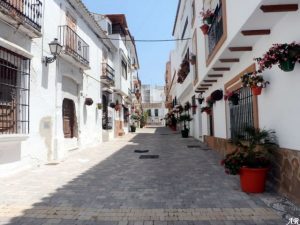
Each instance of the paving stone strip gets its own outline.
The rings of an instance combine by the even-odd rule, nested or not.
[[[55,219],[75,219],[81,221],[138,221],[142,220],[147,221],[149,220],[154,221],[214,221],[212,220],[221,221],[235,221],[262,220],[266,221],[279,219],[279,216],[270,209],[266,208],[202,208],[180,209],[133,209],[129,208],[119,209],[105,209],[85,208],[63,207],[53,207],[41,206],[30,209],[30,207],[14,206],[10,207],[6,206],[0,206],[0,218],[13,218],[19,216],[26,218]]]

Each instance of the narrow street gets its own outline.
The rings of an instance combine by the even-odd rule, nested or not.
[[[260,199],[269,194],[255,195],[249,195],[240,191],[238,176],[226,175],[220,163],[221,157],[216,153],[192,138],[182,139],[179,133],[174,133],[166,128],[145,128],[140,130],[135,134],[129,134],[112,142],[107,142],[98,147],[79,152],[74,152],[67,160],[55,165],[45,165],[25,171],[14,176],[1,179],[0,194],[0,224],[13,225],[28,224],[32,225],[53,224],[65,225],[84,224],[88,225],[101,224],[121,225],[176,224],[188,225],[192,224],[215,225],[235,225],[274,224],[282,225],[288,223],[282,219]],[[140,155],[158,155],[160,158],[140,159]],[[134,150],[149,150],[149,153],[135,153]]]

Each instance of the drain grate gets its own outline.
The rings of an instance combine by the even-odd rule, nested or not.
[[[188,145],[187,148],[194,149],[196,148],[203,151],[208,151],[212,149],[199,145]]]
[[[150,151],[148,150],[134,150],[135,153],[148,153]]]
[[[141,159],[158,159],[159,157],[159,155],[142,155],[138,158]]]

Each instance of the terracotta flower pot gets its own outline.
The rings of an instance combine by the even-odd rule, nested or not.
[[[252,94],[256,96],[261,94],[262,88],[263,87],[259,87],[255,86],[257,87],[252,87],[251,90],[252,90]]]
[[[209,26],[210,25],[204,24],[200,27],[200,28],[205,36],[206,35],[208,34]]]
[[[260,193],[264,192],[265,188],[265,184],[268,170],[268,168],[248,168],[244,167],[240,169],[240,182],[242,191],[246,192],[247,193]]]
[[[292,60],[289,60],[285,61],[280,61],[279,68],[285,72],[289,72],[293,71],[295,66],[295,62],[292,61]]]

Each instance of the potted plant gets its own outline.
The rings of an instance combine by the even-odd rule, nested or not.
[[[207,35],[209,30],[210,24],[212,24],[214,14],[213,13],[209,8],[208,10],[204,11],[204,10],[200,12],[200,14],[202,18],[203,24],[200,28],[204,35]]]
[[[136,128],[135,124],[131,124],[130,127],[131,132],[136,132]]]
[[[85,101],[85,105],[90,106],[93,104],[93,99],[91,98],[86,98]]]
[[[221,90],[217,90],[213,92],[212,92],[210,96],[212,101],[215,101],[213,102],[218,101],[222,99],[223,99],[223,91]]]
[[[191,105],[190,102],[186,102],[184,106],[184,110],[187,111],[189,111],[191,109]]]
[[[263,76],[258,74],[259,71],[257,72],[246,73],[241,76],[241,80],[243,88],[244,87],[250,87],[252,91],[253,95],[260,95],[263,87],[264,89],[268,83],[269,85],[269,82],[264,80]]]
[[[206,112],[209,116],[211,113],[211,107],[210,106],[206,106],[201,108],[201,113]]]
[[[116,111],[119,111],[121,109],[121,105],[120,105],[118,100],[116,100],[115,107],[114,107]]]
[[[230,101],[233,105],[238,105],[239,103],[239,93],[230,91],[226,91],[226,95],[224,97],[225,102],[226,100]]]
[[[101,103],[97,103],[97,109],[100,110],[104,107],[103,106]]]
[[[204,8],[203,11],[200,12],[200,14],[202,18],[203,23],[206,24],[211,25],[213,21],[214,14],[212,10],[208,9],[205,12]]]
[[[230,142],[236,146],[236,150],[232,153],[226,155],[225,159],[223,159],[221,163],[225,168],[225,173],[235,175],[240,174],[240,179],[241,188],[244,192],[251,193],[260,193],[264,191],[265,187],[266,176],[270,166],[272,156],[272,152],[278,147],[276,139],[275,132],[271,130],[263,130],[252,127],[246,127],[242,134],[236,135]]]
[[[178,119],[181,122],[183,122],[183,130],[182,128],[181,132],[183,138],[188,138],[189,134],[189,128],[187,128],[187,124],[186,123],[192,120],[192,119],[189,114],[182,114],[184,115],[180,115]]]
[[[192,54],[191,53],[189,62],[193,65],[197,64],[196,63],[196,55]]]
[[[278,64],[279,68],[284,71],[286,72],[293,71],[296,62],[300,62],[300,44],[293,42],[294,43],[286,44],[288,43],[282,44],[273,44],[271,48],[261,57],[255,59],[258,63],[259,64],[259,68],[261,71],[272,68],[273,65]]]

